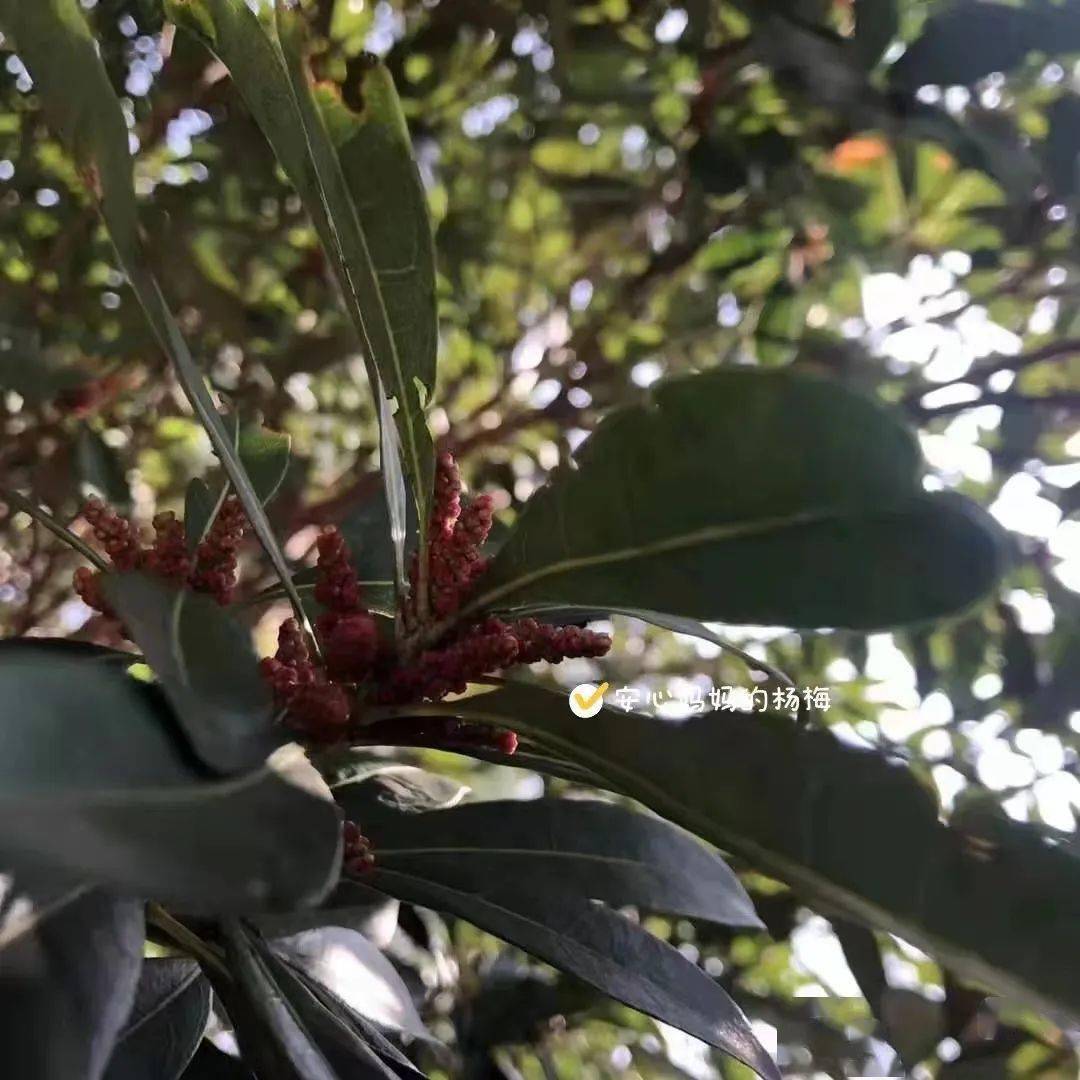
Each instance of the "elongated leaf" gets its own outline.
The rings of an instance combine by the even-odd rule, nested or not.
[[[15,509],[25,512],[60,540],[84,557],[99,570],[109,570],[109,564],[101,555],[68,529],[34,501],[12,489],[0,487],[0,498]]]
[[[37,1080],[70,1080],[75,1077],[99,1080],[131,1005],[142,960],[144,933],[142,904],[94,890],[82,894],[0,950],[0,1030],[4,1039],[4,1075]]]
[[[910,433],[890,412],[835,383],[788,371],[717,370],[662,383],[645,404],[620,410],[606,418],[576,456],[576,467],[562,469],[533,497],[491,565],[469,610],[521,610],[569,603],[606,610],[639,608],[707,621],[868,628],[929,619],[965,607],[984,594],[998,577],[1000,559],[996,527],[973,503],[919,493],[918,454]]]
[[[211,485],[199,478],[195,478],[189,484],[185,492],[184,519],[186,542],[189,552],[193,552],[204,538],[217,515],[227,494],[227,485],[222,483]],[[282,588],[282,596],[286,595]]]
[[[326,986],[285,960],[265,943],[260,943],[261,958],[314,1041],[343,1080],[391,1080],[398,1075],[421,1076],[412,1064],[371,1024],[349,1007]]]
[[[105,1080],[176,1080],[184,1071],[200,1043],[210,1015],[211,995],[210,986],[195,962],[181,958],[153,958],[144,961],[135,994],[134,1004],[114,1049],[105,1073]]]
[[[634,904],[644,909],[756,929],[763,928],[743,887],[728,866],[691,836],[661,820],[599,801],[546,798],[532,801],[496,800],[419,813],[403,813],[371,796],[378,781],[341,786],[334,793],[349,818],[361,824],[377,853],[371,882],[376,888],[383,868],[480,892],[504,880],[529,880],[552,897],[575,894],[619,905]]]
[[[393,1029],[410,1037],[427,1039],[431,1037],[417,1011],[408,988],[390,962],[376,946],[355,930],[336,925],[328,925],[300,933],[274,943],[274,949],[285,959],[315,981],[328,988],[354,1011],[385,1028]]]
[[[329,797],[312,794],[297,785],[310,783],[299,748],[281,748],[267,767],[224,782],[214,780],[194,758],[159,688],[131,678],[114,652],[38,639],[0,642],[0,853],[38,861],[74,876],[104,882],[133,895],[151,896],[195,912],[259,910],[319,901],[335,883],[339,856],[339,820]]]
[[[278,5],[275,29],[255,16],[242,0],[168,0],[168,16],[201,39],[221,59],[308,210],[333,268],[348,312],[364,344],[371,386],[378,398],[392,397],[403,459],[422,521],[427,521],[434,457],[423,411],[434,385],[435,333],[433,249],[422,191],[391,81],[384,68],[372,69],[363,86],[366,112],[359,116],[325,98],[317,104],[306,67],[302,16]],[[393,461],[384,461],[383,470],[391,510],[400,505]]]
[[[579,895],[564,893],[555,898],[528,883],[492,882],[483,892],[432,881],[395,870],[382,870],[379,877],[380,887],[400,898],[457,915],[601,989],[610,996],[710,1043],[750,1066],[762,1077],[779,1078],[779,1073],[752,1034],[748,1021],[719,985],[677,951],[622,916]]]
[[[1017,823],[1001,820],[979,845],[988,856],[975,855],[964,831],[941,824],[932,798],[907,770],[874,753],[845,746],[826,732],[802,729],[785,718],[729,714],[674,723],[607,709],[584,723],[569,713],[564,696],[509,682],[498,690],[458,704],[456,713],[483,722],[501,722],[607,778],[608,784],[787,883],[812,902],[903,937],[960,974],[1043,1008],[1061,1008],[1080,1015],[1080,996],[1068,957],[1080,941],[1080,863],[1075,854]]]
[[[321,188],[328,219],[339,246],[342,292],[377,372],[372,388],[393,400],[402,458],[422,523],[427,521],[433,477],[433,448],[423,412],[434,387],[436,338],[435,329],[434,250],[423,192],[394,85],[386,67],[376,62],[365,71],[359,92],[364,104],[362,113],[353,113],[334,95],[334,88],[321,84],[316,98],[306,63],[306,29],[300,9],[276,0],[275,9],[279,42]],[[393,467],[383,463],[391,514],[398,506]]]
[[[284,996],[259,950],[258,939],[238,923],[226,923],[225,929],[231,970],[237,983],[223,999],[233,1023],[243,1056],[261,1080],[338,1080],[337,1076],[307,1031],[293,1006]]]
[[[126,124],[78,0],[43,0],[29,5],[17,0],[0,0],[0,31],[13,38],[54,128],[69,148],[89,188],[97,200],[121,264],[159,344],[172,363],[178,379],[206,431],[262,545],[277,572],[301,621],[305,620],[302,605],[290,582],[288,567],[258,497],[234,449],[217,408],[145,258],[140,239]]]
[[[273,726],[274,707],[271,692],[260,674],[249,630],[211,597],[171,587],[157,578],[141,573],[109,574],[104,580],[104,592],[158,678],[198,756],[212,769],[226,774],[260,766],[275,747],[284,742],[281,731]]]

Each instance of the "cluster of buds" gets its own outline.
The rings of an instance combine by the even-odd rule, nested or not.
[[[189,554],[184,526],[172,512],[158,514],[153,520],[154,538],[150,546],[144,546],[138,527],[94,497],[83,507],[83,516],[107,554],[112,565],[118,571],[142,570],[164,578],[175,584],[213,595],[222,605],[230,602],[235,587],[237,566],[237,551],[244,534],[246,519],[242,506],[236,496],[230,496],[224,502],[205,539],[198,546],[193,560]],[[101,590],[100,574],[82,566],[74,574],[73,582],[76,593],[90,608],[113,617]]]
[[[279,629],[277,651],[274,657],[262,660],[260,666],[263,675],[272,688],[276,703],[284,712],[285,723],[298,734],[315,743],[334,743],[342,740],[348,732],[352,709],[352,695],[339,683],[329,681],[326,672],[312,661],[301,629],[294,618],[284,621]]]
[[[411,598],[405,613],[407,625],[414,627],[428,614],[440,620],[448,619],[456,613],[486,568],[489,561],[480,553],[492,527],[494,506],[491,497],[485,494],[478,495],[463,506],[460,473],[452,455],[444,452],[437,460],[432,514],[429,521],[426,577],[421,581],[419,561],[415,556],[410,572]],[[417,601],[426,597],[429,612],[417,611]]]
[[[399,705],[436,701],[466,690],[468,684],[517,664],[603,656],[611,646],[610,637],[575,626],[556,627],[530,619],[507,621],[494,617],[453,620],[488,563],[481,551],[492,524],[492,500],[484,494],[464,502],[459,473],[451,455],[441,455],[437,467],[433,516],[430,522],[426,579],[420,576],[415,558],[411,573],[413,590],[401,613],[412,641],[430,640],[430,646],[400,655],[392,642],[380,639],[375,619],[365,607],[347,546],[337,528],[326,529],[318,540],[316,599],[327,609],[315,620],[324,655],[321,667],[312,665],[305,647],[299,679],[291,659],[300,630],[289,622],[276,657],[263,665],[292,727],[319,741],[349,733],[348,707],[327,687],[347,687],[354,720],[363,725],[362,704]],[[429,735],[444,743],[473,737],[458,725],[451,733],[443,728]],[[512,753],[511,738],[495,731],[482,733],[484,742]]]
[[[222,605],[228,604],[232,598],[237,576],[237,551],[242,541],[247,524],[247,517],[240,500],[235,496],[229,496],[222,505],[206,536],[196,548],[194,568],[189,576],[189,584],[196,591],[210,594]]]
[[[313,660],[303,629],[291,618],[280,626],[277,653],[260,664],[286,725],[301,738],[316,745],[346,741],[365,726],[364,707],[436,702],[467,689],[468,684],[517,664],[603,657],[611,646],[610,637],[575,626],[553,626],[531,619],[507,621],[491,616],[471,620],[463,608],[488,564],[481,551],[492,526],[493,504],[486,494],[463,501],[460,475],[451,455],[439,458],[424,575],[415,558],[411,569],[412,591],[400,614],[406,633],[403,645],[380,633],[376,618],[366,607],[345,539],[334,526],[319,535],[315,597],[324,610],[314,622],[322,654]],[[137,528],[95,499],[88,503],[83,513],[117,570],[144,570],[229,604],[236,585],[237,553],[247,520],[236,496],[227,498],[206,536],[190,556],[183,525],[172,513],[160,514],[154,519],[155,538],[144,548]],[[441,719],[410,721],[410,730],[394,729],[395,742],[414,736],[441,744],[472,745],[478,742],[512,754],[517,744],[512,733]],[[83,567],[75,573],[75,589],[89,606],[109,615],[98,573]]]

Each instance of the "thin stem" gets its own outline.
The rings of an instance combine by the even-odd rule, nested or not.
[[[224,955],[155,903],[149,903],[147,909],[147,921],[159,929],[171,940],[203,965],[212,969],[218,974],[231,980],[232,976],[224,961]]]
[[[106,561],[80,538],[60,523],[50,514],[28,498],[11,489],[0,487],[0,498],[11,506],[26,513],[58,538],[75,550],[94,565],[100,571],[107,572],[110,568]]]

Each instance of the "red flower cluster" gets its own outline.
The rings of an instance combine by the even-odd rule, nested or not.
[[[478,579],[487,567],[488,561],[480,552],[489,535],[493,520],[493,501],[489,495],[479,495],[462,507],[460,474],[452,455],[444,453],[437,460],[433,506],[428,532],[428,551],[426,585],[431,615],[443,620],[456,613]],[[406,624],[413,627],[421,621],[424,613],[417,611],[417,600],[422,597],[424,583],[420,582],[418,558],[414,556],[410,574],[412,593],[406,616]]]
[[[364,705],[402,705],[435,701],[466,690],[468,683],[518,664],[602,656],[610,649],[610,637],[574,626],[554,627],[529,618],[508,622],[492,616],[471,621],[460,612],[488,564],[481,551],[492,527],[492,498],[482,494],[463,504],[460,475],[452,457],[446,453],[438,461],[433,515],[430,522],[426,575],[421,575],[417,558],[411,567],[412,592],[401,612],[406,634],[402,652],[390,634],[380,635],[376,617],[366,608],[346,543],[337,528],[326,529],[318,539],[316,599],[325,609],[315,621],[322,657],[313,661],[303,630],[293,618],[281,624],[276,655],[262,661],[261,668],[287,724],[299,736],[317,744],[337,743],[354,735],[364,723]],[[88,503],[83,513],[117,570],[144,570],[229,603],[235,589],[238,549],[247,522],[239,499],[229,497],[193,557],[188,552],[183,524],[171,513],[156,516],[153,544],[144,549],[137,528],[95,499]],[[404,730],[398,721],[377,721],[371,728],[394,723],[394,741],[417,739],[461,745],[482,743],[513,754],[517,737],[493,728],[439,718],[410,720]],[[88,605],[110,616],[96,572],[83,567],[75,573],[75,589]]]
[[[263,664],[290,725],[318,742],[345,737],[350,725],[348,701],[353,702],[352,718],[359,721],[364,700],[377,705],[399,705],[437,700],[465,691],[468,683],[516,664],[605,655],[611,644],[609,636],[573,626],[555,627],[530,619],[507,622],[492,616],[454,626],[452,621],[488,564],[480,552],[492,524],[492,500],[483,494],[463,505],[459,473],[451,455],[443,455],[438,461],[433,514],[429,529],[428,575],[422,582],[415,557],[411,571],[413,591],[403,611],[403,621],[414,639],[422,640],[427,630],[434,644],[407,658],[397,654],[393,641],[380,639],[375,618],[364,606],[345,540],[334,527],[319,536],[316,598],[327,610],[315,620],[323,651],[323,666],[313,665],[294,621],[284,624],[277,656]],[[496,732],[485,732],[483,741],[512,753],[517,740]],[[460,741],[471,738],[458,723],[452,732],[440,726],[438,741]],[[430,601],[426,614],[420,594],[426,584]]]
[[[115,568],[120,571],[144,570],[173,582],[213,596],[223,605],[230,602],[235,585],[237,564],[236,553],[246,528],[246,516],[238,499],[230,495],[224,502],[205,539],[199,544],[193,561],[188,552],[184,526],[172,512],[158,514],[153,520],[155,535],[151,545],[144,548],[138,527],[95,498],[88,501],[83,509],[83,515]],[[75,571],[73,582],[75,591],[89,607],[113,617],[100,588],[100,574],[85,566]]]

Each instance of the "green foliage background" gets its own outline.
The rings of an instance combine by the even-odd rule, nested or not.
[[[436,232],[440,334],[432,429],[440,446],[454,450],[474,488],[495,491],[504,523],[610,406],[634,402],[657,376],[737,364],[788,365],[826,374],[896,404],[921,431],[931,489],[956,489],[997,510],[1010,528],[1011,568],[998,597],[948,623],[890,635],[725,630],[803,684],[830,686],[833,706],[812,721],[903,759],[987,859],[1002,859],[994,824],[1006,813],[1054,836],[1075,826],[1080,705],[1080,269],[1074,212],[1080,183],[1080,16],[1067,4],[688,0],[684,3],[452,0],[422,4],[339,0],[318,7],[319,71],[355,108],[364,48],[383,54],[401,94]],[[294,459],[269,513],[292,558],[305,556],[322,522],[337,522],[357,541],[378,523],[378,426],[353,330],[330,285],[315,231],[223,68],[190,35],[174,32],[153,0],[99,0],[89,11],[113,85],[122,88],[153,266],[205,375],[240,411],[292,436]],[[0,477],[70,519],[89,488],[142,518],[181,505],[186,485],[210,464],[209,445],[148,331],[78,173],[53,137],[17,55],[9,52],[0,94]],[[893,1060],[951,1080],[1075,1077],[1077,1065],[1069,1023],[984,997],[902,942],[878,935],[887,987],[866,935],[834,922],[861,995],[829,985],[843,963],[815,967],[809,943],[833,943],[818,913],[777,884],[743,868],[769,933],[723,933],[689,919],[650,922],[719,979],[753,1017],[775,1027],[791,1075],[870,1075]],[[555,1077],[740,1073],[633,1013],[539,967],[467,925],[409,912],[392,953],[412,983],[427,1021],[472,1075]],[[11,508],[0,524],[0,634],[61,633],[92,640],[98,631],[69,593],[74,558]],[[746,670],[732,656],[620,617],[604,678],[662,692],[701,682],[746,684]],[[544,782],[517,771],[442,758],[439,763],[486,796],[536,793]],[[753,478],[733,467],[725,478],[733,501]],[[569,663],[558,675],[570,686],[599,670]],[[393,570],[369,540],[373,578]],[[267,646],[280,611],[255,626]]]

